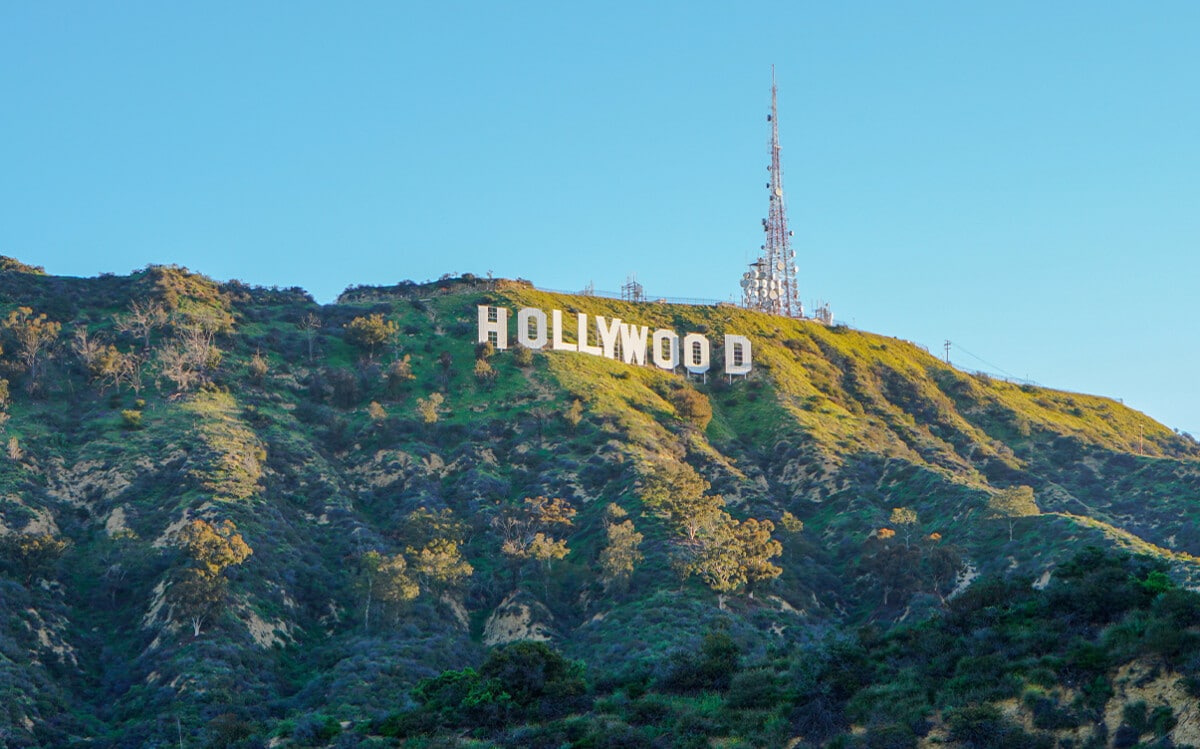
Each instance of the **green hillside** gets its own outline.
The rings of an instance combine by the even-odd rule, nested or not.
[[[1110,399],[1006,382],[957,370],[908,341],[736,309],[547,294],[524,282],[465,278],[348,289],[335,305],[317,305],[304,291],[215,282],[177,267],[153,266],[125,277],[59,278],[5,257],[0,264],[0,429],[0,746],[920,746],[1113,746],[1167,740],[1183,746],[1198,728],[1157,708],[1196,712],[1200,664],[1193,651],[1199,606],[1185,589],[1200,577],[1200,444]],[[576,352],[476,345],[478,306],[562,310],[573,343],[575,314],[706,336],[715,366],[704,379]],[[754,348],[749,377],[722,375],[723,335],[747,335]]]

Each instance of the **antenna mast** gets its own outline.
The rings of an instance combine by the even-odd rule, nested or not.
[[[741,282],[744,306],[777,315],[796,318],[804,317],[803,305],[799,299],[795,253],[790,244],[792,234],[787,225],[782,175],[777,110],[777,89],[774,69],[772,65],[771,112],[768,116],[770,127],[770,157],[768,189],[769,193],[769,216],[761,221],[766,235],[759,259],[750,265]]]

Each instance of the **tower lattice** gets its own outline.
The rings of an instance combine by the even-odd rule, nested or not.
[[[777,107],[777,90],[774,71],[772,66],[771,112],[768,118],[770,125],[770,157],[768,190],[770,194],[768,217],[762,220],[765,237],[760,256],[743,276],[741,283],[745,307],[783,316],[799,318],[804,317],[803,306],[799,298],[795,254],[791,246],[792,231],[789,230],[786,215],[781,164]]]

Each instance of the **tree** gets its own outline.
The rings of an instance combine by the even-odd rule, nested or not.
[[[921,568],[923,576],[930,583],[930,592],[938,596],[944,603],[946,595],[954,589],[958,574],[963,565],[961,549],[954,545],[941,543],[941,534],[933,533],[921,550]]]
[[[406,546],[405,553],[422,589],[440,593],[456,587],[474,572],[473,566],[463,558],[461,550],[466,532],[467,526],[456,518],[450,509],[434,511],[421,507],[407,515],[405,521],[395,535]]]
[[[145,357],[137,352],[122,352],[117,347],[98,338],[91,338],[86,328],[77,328],[70,346],[87,368],[94,381],[99,381],[101,394],[110,386],[117,390],[123,385],[129,385],[136,393],[140,393]]]
[[[992,513],[990,518],[1007,520],[1010,541],[1012,541],[1016,518],[1036,516],[1041,512],[1035,500],[1035,496],[1032,487],[1022,485],[1001,490],[988,499],[988,508]]]
[[[569,661],[553,650],[546,642],[520,641],[491,651],[479,670],[479,674],[484,680],[495,679],[503,691],[509,695],[516,706],[544,714],[556,715],[569,711],[575,700],[586,692],[582,663]]]
[[[391,362],[384,375],[386,392],[389,398],[395,400],[401,397],[407,384],[415,379],[411,364],[411,356],[407,354]]]
[[[493,384],[498,373],[485,358],[480,358],[475,361],[473,372],[475,377],[478,382],[486,387]]]
[[[412,569],[419,579],[423,588],[433,591],[440,592],[456,587],[474,572],[473,566],[462,557],[458,541],[448,538],[435,538],[421,548],[407,547],[405,553],[412,561]]]
[[[780,518],[780,524],[787,533],[795,535],[802,533],[804,529],[804,523],[789,511],[785,511]]]
[[[782,554],[782,545],[771,537],[775,529],[771,520],[758,520],[750,518],[736,524],[734,531],[734,535],[747,583],[748,590],[752,593],[754,585],[759,582],[769,580],[779,576],[783,569],[769,561]]]
[[[565,539],[554,538],[553,533],[572,526],[576,510],[562,499],[540,496],[525,499],[521,506],[507,507],[491,522],[501,535],[501,552],[516,561],[529,560],[540,561],[548,572],[551,560],[564,558],[570,550]]]
[[[450,508],[433,511],[423,506],[407,515],[404,522],[394,535],[405,545],[418,547],[425,546],[439,539],[450,539],[461,545],[464,541],[467,528],[466,524],[456,518]]]
[[[13,336],[16,342],[16,354],[19,365],[28,375],[26,389],[31,392],[35,390],[52,346],[57,339],[61,330],[61,324],[47,319],[44,313],[35,315],[30,307],[20,307],[10,312],[3,325]]]
[[[221,363],[222,351],[213,344],[220,322],[217,318],[192,315],[189,319],[178,318],[174,340],[157,351],[157,362],[161,375],[175,384],[177,393],[184,392],[211,379],[213,373]]]
[[[583,414],[583,403],[578,399],[574,399],[571,405],[564,411],[563,416],[571,431],[574,432],[582,420]]]
[[[15,533],[0,537],[0,552],[7,564],[26,586],[36,579],[47,576],[69,545],[69,541],[57,538],[49,534]]]
[[[322,322],[320,317],[314,313],[308,313],[297,324],[304,334],[306,339],[307,345],[308,360],[311,364],[314,358],[314,350],[316,334],[322,327]]]
[[[141,341],[143,351],[150,351],[150,340],[154,330],[166,326],[169,320],[169,313],[161,303],[156,301],[148,302],[141,302],[136,300],[130,303],[128,312],[114,316],[114,322],[118,331],[128,334],[134,338]]]
[[[434,392],[429,395],[428,398],[419,398],[417,402],[417,411],[425,424],[432,424],[437,423],[439,416],[438,410],[444,401],[444,397],[440,393]]]
[[[749,519],[740,522],[721,511],[716,519],[703,527],[697,538],[697,542],[685,549],[682,557],[675,564],[685,576],[695,574],[714,590],[721,593],[734,592],[745,586],[752,592],[754,583],[777,577],[783,570],[769,561],[782,553],[782,546],[770,536],[775,527],[770,521]]]
[[[199,637],[204,622],[220,611],[225,602],[227,581],[224,574],[229,567],[241,564],[254,552],[236,530],[236,525],[229,519],[215,525],[199,518],[187,524],[179,534],[178,543],[188,557],[188,566],[182,571],[172,590],[173,600],[191,620],[194,636]]]
[[[910,546],[911,537],[918,523],[918,516],[917,512],[909,508],[903,507],[898,508],[893,508],[889,521],[892,525],[899,526],[902,530],[904,534],[906,548]]]
[[[387,417],[387,412],[378,402],[372,401],[367,408],[367,412],[372,421],[376,423],[383,422]]]
[[[365,577],[364,632],[369,632],[371,611],[376,599],[394,604],[400,603],[414,599],[419,595],[420,589],[418,585],[407,573],[407,564],[402,554],[386,555],[372,549],[360,557],[360,565]]]
[[[374,360],[377,347],[389,345],[395,340],[400,329],[396,322],[385,318],[380,314],[376,313],[365,317],[356,317],[346,325],[347,338],[353,345],[366,350],[368,358]]]
[[[438,370],[438,377],[440,385],[443,390],[447,389],[454,374],[453,359],[451,354],[447,351],[442,351],[437,358]]]
[[[650,466],[641,480],[638,490],[639,496],[646,505],[668,519],[674,525],[685,533],[690,541],[695,541],[699,530],[709,524],[721,510],[725,503],[722,497],[707,494],[710,484],[686,463],[664,463]]]
[[[888,605],[892,592],[907,591],[918,581],[920,556],[918,551],[891,541],[895,537],[895,532],[885,528],[878,532],[873,542],[878,544],[873,553],[863,555],[858,562],[860,567],[867,575],[876,579],[883,592],[882,604]]]
[[[601,581],[607,590],[626,589],[636,567],[642,560],[643,556],[639,548],[644,535],[637,532],[631,520],[627,519],[627,512],[614,503],[610,503],[606,508],[604,520],[607,538],[607,544],[600,554]]]

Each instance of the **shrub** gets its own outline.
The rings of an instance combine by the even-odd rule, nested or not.
[[[775,706],[781,697],[780,681],[771,668],[755,668],[737,673],[730,681],[729,694],[727,700],[728,707],[735,709],[769,709]]]
[[[560,715],[571,707],[586,691],[582,663],[568,661],[544,642],[521,641],[493,650],[480,668],[480,678],[495,681],[504,692],[510,696],[516,706],[538,712],[543,718]]]
[[[706,690],[725,690],[729,688],[732,679],[738,670],[740,657],[738,647],[727,631],[711,631],[704,636],[699,653],[688,651],[678,651],[672,655],[671,662],[667,672],[660,681],[660,686],[666,690],[680,692],[692,692]]]
[[[531,366],[533,362],[533,354],[532,350],[518,343],[514,345],[512,349],[514,362],[518,367],[527,368]]]
[[[143,413],[138,410],[127,409],[121,412],[123,429],[132,430],[138,430],[143,428]]]
[[[706,430],[713,416],[712,406],[707,396],[690,387],[685,387],[676,390],[672,393],[670,399],[680,417],[695,424],[701,430]]]

